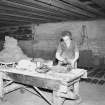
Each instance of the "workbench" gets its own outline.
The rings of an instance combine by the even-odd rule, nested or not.
[[[62,101],[64,100],[64,96],[63,98],[59,96],[56,95],[61,92],[62,94],[62,92],[66,93],[68,88],[74,84],[78,82],[79,84],[79,80],[83,77],[85,76],[86,78],[86,70],[82,69],[74,69],[67,73],[63,73],[53,72],[53,67],[51,72],[51,69],[49,72],[45,73],[32,72],[23,70],[21,70],[14,68],[0,68],[0,96],[1,98],[7,93],[10,91],[12,91],[18,88],[22,87],[26,87],[31,86],[46,100],[49,104],[54,105],[62,105]],[[40,88],[48,89],[53,91],[53,100],[51,103],[48,99],[39,89]],[[6,85],[4,84],[4,80],[7,81],[8,81]],[[76,71],[78,72],[75,72]]]

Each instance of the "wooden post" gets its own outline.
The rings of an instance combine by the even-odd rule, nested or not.
[[[36,31],[37,27],[37,24],[32,24],[32,28],[31,26],[32,32],[32,50],[33,62],[34,60],[34,43],[37,43],[38,39]]]
[[[58,92],[57,91],[53,91],[53,105],[63,105],[65,98],[63,98],[57,95]]]
[[[2,99],[4,94],[3,93],[3,74],[4,73],[0,72],[0,98]]]

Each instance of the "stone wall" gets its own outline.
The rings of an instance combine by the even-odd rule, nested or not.
[[[15,31],[14,35],[14,36],[17,35],[18,41],[20,46],[27,55],[33,57],[42,57],[46,59],[52,59],[56,50],[57,44],[58,46],[58,42],[60,35],[60,33],[65,30],[68,30],[72,32],[73,38],[77,43],[80,50],[80,57],[79,64],[83,66],[83,65],[88,66],[95,65],[95,66],[100,64],[100,62],[103,62],[104,64],[105,51],[105,30],[105,20],[98,20],[96,21],[77,21],[73,22],[73,21],[58,23],[53,23],[41,24],[37,26],[36,27],[36,39],[35,41],[31,41],[31,37],[32,33],[30,30],[30,33],[27,33],[27,31],[23,31],[26,33],[20,33],[22,32]],[[21,29],[20,28],[18,28],[22,26],[15,26],[17,27],[9,27],[0,29],[0,33],[2,36],[3,32],[7,32],[3,34],[6,35],[12,35],[10,34],[14,32],[12,30],[15,28],[15,30]],[[83,26],[85,26],[85,31],[83,35],[83,32]],[[20,37],[18,36],[23,36],[25,35],[29,37]],[[29,26],[29,29],[31,29],[31,25],[27,25]]]
[[[42,24],[37,27],[37,34],[40,42],[42,39],[44,44],[41,44],[40,47],[43,48],[45,47],[50,49],[56,49],[56,47],[58,43],[59,36],[62,31],[67,30],[71,31],[73,36],[73,39],[76,40],[77,43],[80,50],[80,54],[79,65],[84,66],[94,66],[101,65],[101,67],[104,63],[105,51],[105,33],[105,21],[103,20],[99,20],[95,21],[80,21],[70,22],[58,23],[54,23]],[[85,35],[83,35],[83,26],[85,26]],[[43,45],[45,44],[46,46]]]

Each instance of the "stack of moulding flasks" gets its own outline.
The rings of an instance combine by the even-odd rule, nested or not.
[[[87,70],[88,74],[88,78],[82,81],[84,81],[90,83],[96,84],[103,85],[105,84],[105,66],[103,69],[101,65],[100,67],[100,63],[98,66],[93,65],[93,58],[97,58],[96,59],[98,58],[94,57],[91,50],[82,50],[84,51],[80,51],[80,55],[78,63],[78,68],[82,68]]]
[[[104,85],[105,85],[105,69],[99,68],[92,68],[92,70],[89,70],[88,73],[88,78],[84,81],[86,82],[95,84]]]
[[[79,67],[84,68],[87,70],[91,70],[89,68],[93,67],[92,66],[92,51],[90,50],[82,50],[84,51],[80,51],[80,54],[78,64]]]

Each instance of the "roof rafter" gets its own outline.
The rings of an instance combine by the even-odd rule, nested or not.
[[[41,2],[49,4],[57,7],[65,9],[70,12],[74,12],[78,14],[79,14],[90,17],[94,17],[95,15],[87,11],[85,11],[81,9],[75,7],[66,3],[59,0],[36,0],[36,1],[34,0],[35,3],[37,1],[42,1]],[[33,0],[31,0],[32,2]],[[29,1],[29,0],[28,0],[28,1]]]
[[[59,7],[51,6],[51,5],[40,2],[37,1],[37,0],[34,2],[30,2],[33,0],[2,0],[7,2],[4,2],[7,3],[8,1],[9,5],[11,2],[12,5],[19,6],[24,6],[35,10],[38,9],[41,11],[44,11],[50,13],[48,14],[53,14],[61,16],[75,16],[76,17],[81,16],[81,18],[85,18],[88,17],[82,14],[76,13],[72,11],[70,13],[70,9],[69,11],[65,9],[63,9]]]
[[[22,16],[15,15],[7,14],[1,14],[0,12],[0,19],[10,20],[13,21],[11,20],[16,21],[14,20],[21,21],[29,22],[33,23],[31,22],[35,23],[34,22],[38,23],[42,22],[43,23],[47,22],[51,22],[55,20],[42,20],[29,18],[25,18]]]
[[[52,20],[52,19],[56,21],[67,20],[63,18],[59,18],[45,17],[41,16],[29,13],[25,12],[12,10],[3,8],[4,9],[0,8],[0,15],[1,13],[4,14],[8,14],[12,15],[10,14],[14,15],[18,16],[16,15],[23,16],[24,16],[25,19],[25,17],[34,19],[35,17],[35,19],[44,20]]]
[[[101,16],[105,17],[105,14],[102,12],[96,9],[89,6],[84,3],[80,3],[79,1],[73,0],[60,0],[65,2],[69,3],[68,4],[78,8],[80,8],[86,11],[90,11],[89,12],[97,15],[101,15]]]

